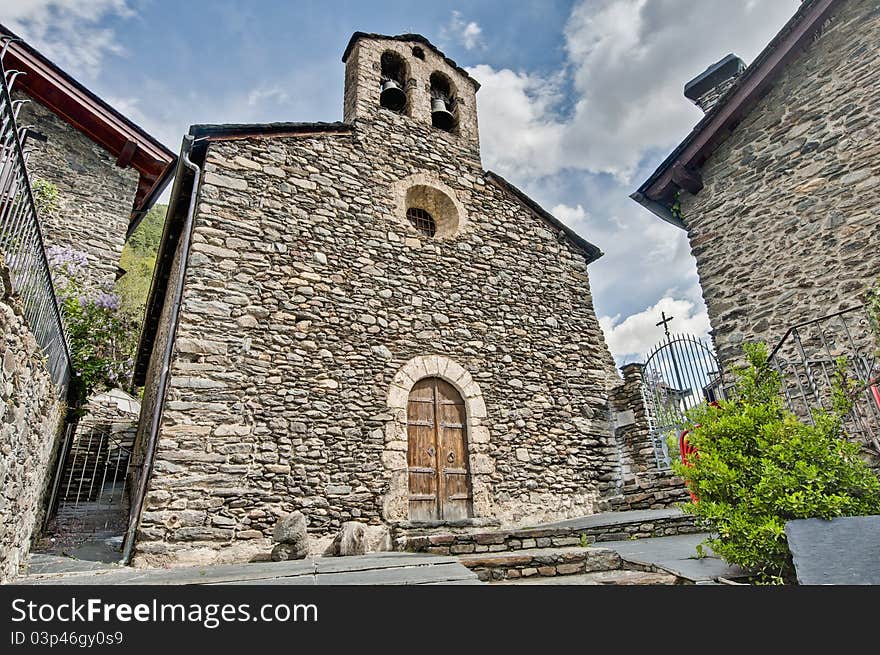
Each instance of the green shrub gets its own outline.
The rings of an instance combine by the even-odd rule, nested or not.
[[[707,541],[714,551],[728,562],[740,565],[765,582],[791,582],[793,569],[783,527],[788,520],[815,517],[823,518],[880,513],[880,481],[858,457],[858,446],[845,440],[841,416],[848,410],[844,387],[837,388],[835,412],[814,411],[815,426],[805,423],[783,408],[779,375],[768,366],[767,348],[762,344],[746,344],[745,351],[750,365],[735,371],[736,381],[734,400],[720,402],[717,406],[700,406],[688,414],[692,424],[688,439],[699,451],[690,467],[674,461],[673,470],[685,479],[700,500],[685,507],[708,524],[714,534]]]
[[[874,286],[869,290],[866,303],[868,315],[871,327],[874,333],[878,348],[880,348],[880,279]]]
[[[57,185],[39,178],[35,178],[32,183],[31,187],[35,205],[40,218],[57,213],[59,209],[59,195]]]

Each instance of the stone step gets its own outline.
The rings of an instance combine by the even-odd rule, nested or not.
[[[699,531],[692,517],[676,509],[663,509],[603,513],[530,527],[516,527],[500,528],[439,526],[433,530],[427,527],[409,528],[396,527],[393,535],[395,550],[450,555],[461,555],[475,553],[492,553],[546,548],[585,547],[595,543],[694,533]]]
[[[480,580],[489,581],[529,578],[534,576],[547,577],[582,574],[591,572],[615,570],[621,567],[622,561],[619,555],[613,550],[603,548],[563,547],[561,548],[539,548],[491,553],[478,553],[458,556],[459,561],[466,567],[474,572]]]
[[[497,584],[540,585],[624,585],[628,586],[647,585],[675,585],[683,582],[673,574],[620,569],[621,570],[602,571],[549,578],[535,577],[509,579],[495,582]]]

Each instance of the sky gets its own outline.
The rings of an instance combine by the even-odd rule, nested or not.
[[[703,113],[682,95],[685,83],[731,52],[749,64],[795,12],[800,0],[489,0],[477,2],[230,0],[1,0],[0,20],[72,75],[176,152],[190,124],[341,120],[344,67],[340,58],[352,32],[422,33],[483,85],[477,96],[483,165],[513,182],[606,254],[589,268],[596,312],[617,363],[639,361],[661,337],[660,312],[673,316],[672,331],[703,336],[711,329],[685,232],[660,220],[628,197],[699,121]]]

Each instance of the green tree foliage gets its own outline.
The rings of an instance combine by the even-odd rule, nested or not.
[[[788,520],[817,517],[826,518],[880,513],[880,481],[858,457],[858,446],[845,440],[842,419],[849,407],[840,372],[834,412],[814,411],[814,425],[804,423],[783,407],[780,376],[768,366],[767,348],[762,344],[749,344],[744,348],[750,365],[735,371],[736,383],[735,400],[722,401],[716,406],[701,405],[688,414],[692,423],[688,437],[699,453],[690,467],[674,461],[674,471],[686,480],[699,499],[685,508],[707,522],[715,534],[707,543],[726,561],[740,565],[767,582],[790,582],[794,575],[783,527]]]
[[[133,324],[140,326],[143,320],[144,312],[163,229],[167,205],[155,205],[146,215],[126,244],[121,257],[120,267],[127,272],[117,281],[116,289],[121,301],[120,310]]]

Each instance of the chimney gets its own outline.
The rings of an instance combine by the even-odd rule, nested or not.
[[[746,67],[745,63],[734,54],[730,54],[711,66],[698,76],[686,84],[684,88],[684,95],[702,109],[707,114],[718,101],[736,82]]]

